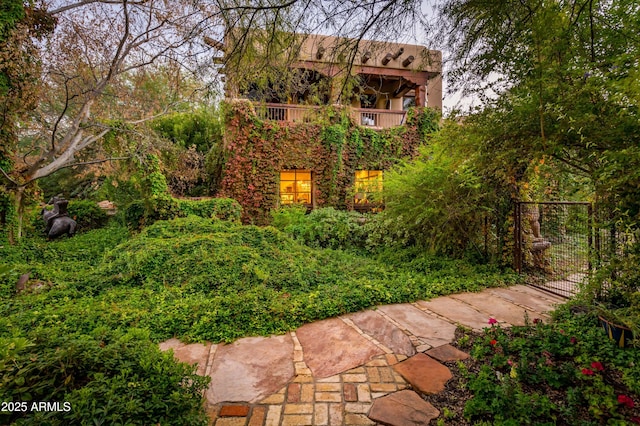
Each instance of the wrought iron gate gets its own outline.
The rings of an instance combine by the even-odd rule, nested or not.
[[[527,272],[532,278],[532,284],[562,296],[569,297],[576,293],[581,283],[585,281],[591,268],[590,255],[593,245],[593,213],[591,204],[584,202],[517,202],[515,208],[515,228],[514,232],[515,248],[515,267],[518,272]]]

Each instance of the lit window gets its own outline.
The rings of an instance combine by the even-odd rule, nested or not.
[[[374,202],[373,195],[382,191],[383,177],[383,172],[380,170],[363,170],[355,172],[355,204],[364,204]]]
[[[301,204],[311,204],[312,200],[312,187],[311,172],[306,170],[286,170],[280,172],[280,200],[282,205],[298,203]]]

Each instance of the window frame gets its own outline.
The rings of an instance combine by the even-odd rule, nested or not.
[[[375,202],[368,199],[367,194],[381,193],[383,189],[384,171],[380,169],[376,170],[372,169],[365,169],[363,170],[356,170],[354,173],[354,205],[366,207],[376,206],[380,204],[379,202]],[[372,187],[371,182],[375,182],[377,187],[375,190],[366,190]],[[358,173],[366,173],[366,177],[359,177]],[[358,197],[358,194],[364,194],[364,197]],[[372,176],[372,172],[377,174]]]
[[[279,171],[279,179],[278,184],[279,194],[278,201],[280,206],[297,204],[309,207],[313,206],[314,199],[313,188],[314,190],[313,177],[313,171],[306,169],[284,169]],[[303,182],[308,182],[309,186],[309,191],[299,191],[298,186]],[[291,192],[287,191],[283,191],[283,182],[292,182],[292,188]],[[309,194],[309,202],[303,202],[295,201],[300,199],[299,194]],[[294,180],[286,179],[283,180],[283,173],[294,173]],[[298,179],[298,173],[308,174],[308,179]],[[284,201],[286,200],[282,196],[291,196],[291,200]]]

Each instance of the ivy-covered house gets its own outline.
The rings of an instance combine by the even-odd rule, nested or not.
[[[403,158],[412,157],[426,134],[435,128],[442,103],[441,53],[414,45],[362,41],[356,46],[346,44],[350,50],[342,50],[344,40],[326,36],[306,36],[301,39],[296,52],[296,60],[290,63],[280,82],[271,76],[262,80],[262,84],[246,81],[227,71],[225,130],[222,154],[224,161],[219,195],[237,199],[244,208],[244,220],[259,223],[268,222],[270,209],[296,203],[312,208],[327,206],[365,211],[381,208],[378,194],[384,183],[384,172]],[[352,55],[351,60],[345,62],[345,51]]]

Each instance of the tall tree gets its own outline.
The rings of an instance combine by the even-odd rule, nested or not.
[[[630,201],[638,196],[640,156],[640,102],[637,65],[640,57],[640,39],[636,31],[640,22],[640,8],[636,1],[624,0],[605,1],[595,0],[530,0],[516,1],[446,0],[440,9],[444,24],[440,39],[448,43],[452,52],[452,79],[470,91],[483,92],[490,88],[499,96],[488,101],[482,115],[467,121],[484,123],[484,148],[494,158],[508,159],[512,164],[545,156],[557,160],[569,172],[589,178],[600,200],[606,200],[621,213],[638,219],[639,203]]]
[[[29,98],[35,108],[25,108],[26,100],[17,103],[30,113],[20,119],[19,131],[12,140],[2,138],[12,165],[0,164],[1,185],[11,194],[18,220],[15,238],[19,238],[26,191],[39,179],[64,168],[80,164],[104,162],[114,158],[97,154],[93,149],[113,128],[113,123],[118,123],[118,128],[145,120],[167,110],[178,98],[169,95],[162,104],[134,104],[130,95],[135,88],[130,84],[150,69],[174,70],[172,82],[178,87],[182,78],[189,73],[198,73],[198,80],[211,79],[212,57],[229,48],[224,42],[232,32],[240,35],[240,41],[232,45],[239,53],[251,46],[250,34],[267,34],[265,46],[274,53],[263,55],[267,62],[287,49],[285,36],[293,31],[310,32],[322,28],[337,35],[351,35],[358,39],[375,34],[381,36],[390,34],[388,22],[393,19],[400,27],[404,19],[419,16],[420,2],[416,0],[373,0],[365,3],[316,0],[244,0],[178,1],[150,0],[79,0],[71,1],[47,0],[36,6],[27,7],[25,16],[40,16],[39,20],[30,22],[32,29],[39,29],[43,22],[49,24],[48,31],[40,41],[28,40],[33,49],[23,56],[41,67],[36,73],[38,90]],[[27,43],[7,44],[9,53],[3,56],[3,61],[22,49]],[[230,60],[235,56],[225,51],[225,59]],[[276,40],[285,40],[285,45],[277,44]],[[257,27],[263,31],[250,32]]]

